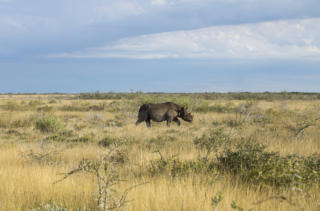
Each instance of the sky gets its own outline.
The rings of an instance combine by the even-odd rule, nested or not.
[[[134,0],[0,0],[0,93],[46,93],[55,92],[72,93],[100,91],[129,92],[133,91],[154,92],[227,92],[244,91],[257,92],[272,91],[276,92],[285,91],[320,92],[320,0]]]

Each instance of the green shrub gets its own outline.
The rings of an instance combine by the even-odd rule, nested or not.
[[[194,141],[194,145],[198,148],[202,150],[205,150],[206,152],[205,156],[202,158],[208,159],[211,153],[215,152],[215,153],[223,146],[225,147],[230,144],[231,139],[230,134],[228,134],[226,133],[224,128],[222,127],[218,128],[215,128],[211,130],[209,135],[204,135],[199,138],[196,138]]]
[[[9,131],[8,129],[6,133],[9,135],[19,136],[19,137],[23,136],[23,133],[22,133],[18,131],[13,129],[9,129]]]
[[[137,112],[141,104],[140,103],[136,103],[140,100],[135,101],[131,100],[116,100],[118,101],[113,101],[107,106],[105,106],[105,110],[109,112]]]
[[[151,165],[149,166],[148,170],[152,177],[161,174],[170,175],[168,176],[175,177],[187,175],[193,173],[201,174],[201,173],[205,174],[210,175],[210,174],[216,176],[216,165],[211,161],[203,160],[195,160],[181,161],[180,159],[173,156],[173,157],[166,159],[164,159],[161,155],[161,158],[156,160],[151,161]]]
[[[237,204],[237,203],[234,199],[231,204],[231,208],[234,210],[243,211],[243,208]]]
[[[31,125],[31,123],[33,123],[31,119],[20,119],[16,120],[11,123],[11,127],[19,128],[20,126],[20,128],[27,127]]]
[[[195,99],[188,97],[190,96],[185,96],[183,97],[176,97],[175,99],[171,100],[166,100],[168,101],[172,101],[179,105],[184,107],[188,109],[189,110],[193,110],[195,106],[195,104],[198,100],[199,99]]]
[[[56,99],[52,99],[47,103],[52,104],[58,103],[57,102],[57,100]]]
[[[211,204],[213,209],[216,210],[217,210],[217,208],[219,204],[223,199],[223,196],[220,190],[218,193],[218,194],[211,198]]]
[[[73,111],[84,112],[89,111],[89,107],[84,105],[65,105],[61,107],[61,110],[64,111]]]
[[[62,130],[57,133],[53,135],[49,136],[44,139],[47,141],[65,142],[81,143],[85,143],[94,142],[95,140],[95,135],[92,133],[86,134],[82,136],[78,136],[71,130]]]
[[[106,136],[106,137],[99,141],[98,144],[99,146],[104,147],[116,146],[117,147],[124,145],[129,145],[135,142],[134,138],[130,137],[114,137]]]
[[[235,146],[236,150],[227,149],[224,154],[218,157],[219,164],[221,169],[229,171],[235,175],[239,175],[244,181],[260,185],[268,185],[278,187],[288,187],[292,185],[299,186],[309,184],[320,181],[320,156],[301,157],[293,154],[281,157],[278,152],[266,152],[264,144],[254,143],[252,144],[239,144]]]
[[[36,122],[36,126],[35,124],[36,129],[40,130],[40,131],[45,133],[54,132],[58,131],[61,127],[61,124],[56,117],[52,116],[47,116],[43,117],[37,121]]]
[[[77,100],[73,100],[75,101],[71,101],[72,103],[68,105],[64,105],[60,107],[60,110],[65,111],[72,111],[81,112],[85,112],[90,110],[90,103],[85,101],[82,102]]]
[[[140,99],[139,97],[138,101],[140,105],[150,103],[159,103],[158,99],[154,97],[149,95],[150,96],[140,96]]]
[[[27,110],[26,106],[24,105],[18,104],[17,101],[13,100],[9,100],[11,101],[7,101],[4,105],[1,105],[2,109],[10,111],[20,111]]]
[[[108,147],[115,144],[119,144],[119,142],[120,142],[118,138],[110,137],[106,137],[104,138],[98,142],[98,145],[102,147]]]
[[[95,138],[93,134],[86,134],[82,136],[76,137],[75,138],[72,131],[66,131],[67,134],[63,133],[60,132],[51,136],[46,137],[45,140],[48,141],[65,142],[81,143],[85,143],[94,142],[95,140]]]
[[[74,136],[75,136],[74,132],[71,130],[62,130],[58,132],[58,133],[51,136],[46,137],[45,140],[46,141],[52,141],[63,142],[68,141]]]
[[[32,107],[35,106],[42,105],[45,103],[40,100],[30,100],[28,104],[28,105]]]

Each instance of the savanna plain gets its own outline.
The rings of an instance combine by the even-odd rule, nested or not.
[[[0,95],[0,211],[43,210],[167,210],[320,210],[320,93],[201,93],[179,94],[157,93],[96,93],[36,95],[38,94]],[[145,124],[135,125],[139,107],[144,103],[157,103],[172,101],[186,107],[194,116],[194,121],[190,123],[182,120],[180,128],[173,121],[168,128],[165,122],[157,123],[151,121],[151,128],[147,128]]]

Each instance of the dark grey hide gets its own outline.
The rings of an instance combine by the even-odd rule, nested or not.
[[[144,121],[146,122],[147,127],[151,127],[151,123],[150,122],[151,120],[157,122],[167,121],[167,126],[169,127],[172,121],[176,122],[178,126],[180,126],[180,122],[178,118],[179,117],[188,122],[192,122],[193,121],[193,117],[190,112],[189,114],[185,108],[171,102],[165,102],[167,103],[153,104],[143,104],[140,108],[138,114],[138,120],[136,121],[136,125],[137,125]]]

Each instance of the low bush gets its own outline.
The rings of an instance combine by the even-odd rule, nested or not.
[[[72,104],[64,105],[61,107],[60,106],[60,110],[65,111],[70,111],[68,112],[73,111],[80,112],[86,112],[90,110],[90,104],[87,102],[76,101],[72,101]]]
[[[46,116],[44,117],[43,117],[37,121],[36,122],[36,126],[35,124],[36,129],[37,129],[44,133],[54,132],[58,131],[61,127],[61,124],[57,118],[53,116]]]
[[[21,128],[31,126],[32,123],[34,123],[32,120],[32,118],[27,118],[29,119],[20,119],[12,121],[11,126],[12,127],[19,128],[19,127]]]
[[[95,135],[91,133],[80,136],[76,135],[73,130],[62,130],[57,133],[53,135],[49,136],[48,136],[43,140],[47,141],[66,142],[81,143],[85,143],[94,142],[95,140]]]
[[[169,175],[169,176],[173,177],[184,176],[193,173],[201,174],[200,173],[206,174],[210,174],[214,173],[214,176],[217,172],[215,166],[216,168],[216,166],[214,162],[206,160],[193,160],[183,161],[173,156],[173,157],[166,159],[161,155],[161,158],[153,161],[151,161],[151,165],[149,166],[148,170],[151,176],[155,176],[161,174]]]
[[[136,141],[131,137],[113,137],[107,136],[98,142],[98,144],[99,146],[104,147],[112,147],[116,146],[118,147],[124,145],[129,145]]]
[[[1,107],[3,110],[14,111],[22,111],[27,110],[27,107],[24,105],[18,104],[18,102],[14,100],[9,100],[11,101],[7,101],[4,105],[1,105]]]
[[[280,156],[278,152],[269,152],[265,151],[265,145],[257,143],[251,144],[240,144],[236,145],[235,150],[228,149],[221,155],[218,158],[219,165],[222,170],[226,170],[235,175],[239,175],[242,180],[255,184],[262,185],[266,185],[278,187],[288,187],[292,185],[297,186],[312,184],[320,181],[320,156],[303,157],[295,155]]]
[[[230,144],[231,138],[229,133],[228,135],[223,127],[219,127],[221,128],[215,128],[211,130],[209,135],[204,135],[199,138],[196,138],[194,141],[194,145],[198,148],[206,151],[204,158],[203,156],[204,159],[208,159],[211,154],[215,152],[216,154],[221,147],[225,147]]]
[[[13,129],[9,129],[6,133],[9,135],[21,136],[23,134],[18,131]]]
[[[89,111],[89,107],[88,106],[78,105],[64,105],[66,106],[62,106],[61,109],[63,111],[73,111],[84,112]]]
[[[30,100],[28,104],[30,107],[42,105],[44,104],[44,102],[40,100]]]
[[[125,153],[119,148],[113,148],[103,152],[98,159],[92,160],[85,158],[79,162],[78,167],[66,173],[64,177],[56,182],[60,182],[75,174],[80,173],[86,173],[87,175],[91,175],[95,178],[96,182],[97,199],[96,208],[91,210],[103,211],[112,210],[122,210],[122,207],[128,202],[126,198],[130,190],[142,184],[140,184],[129,187],[122,192],[120,192],[120,185],[124,180],[121,179],[120,169],[122,165],[126,160]]]
[[[47,140],[51,140],[59,142],[67,142],[74,139],[72,138],[76,135],[73,130],[62,130],[60,131],[56,134],[52,136],[47,137],[46,141]]]
[[[106,137],[104,138],[98,142],[98,145],[102,147],[108,147],[112,145],[117,144],[119,143],[119,139],[111,137]]]
[[[80,136],[78,136],[71,130],[64,130],[50,136],[48,136],[43,140],[48,141],[63,142],[84,143],[95,142],[95,135],[91,133]]]
[[[138,112],[139,106],[143,104],[144,103],[137,103],[136,101],[128,100],[120,100],[122,101],[117,100],[115,101],[113,101],[109,104],[105,106],[105,111],[112,112]]]
[[[56,99],[52,99],[51,100],[50,99],[48,103],[50,104],[54,104],[58,102],[57,101]]]

